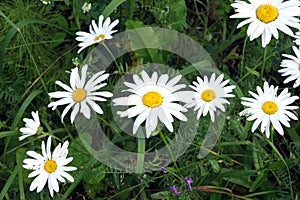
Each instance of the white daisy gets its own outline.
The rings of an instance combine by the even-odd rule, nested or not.
[[[214,72],[211,76],[210,80],[207,79],[209,78],[205,75],[203,81],[200,77],[196,77],[198,82],[193,82],[194,85],[190,85],[190,87],[196,91],[193,96],[195,97],[192,101],[192,102],[187,104],[186,107],[188,108],[195,107],[194,111],[198,110],[197,117],[198,120],[202,114],[204,117],[209,112],[212,121],[214,122],[215,118],[215,114],[214,114],[217,110],[218,107],[221,111],[225,112],[225,108],[222,104],[231,104],[224,98],[233,97],[235,96],[232,94],[230,94],[236,86],[226,86],[226,84],[231,80],[227,80],[223,81],[224,75],[222,74],[216,78],[216,74]]]
[[[104,71],[100,71],[95,74],[86,82],[86,77],[88,65],[83,65],[81,72],[81,79],[77,67],[71,70],[70,81],[70,87],[67,85],[59,81],[54,82],[67,91],[60,91],[49,93],[50,98],[62,98],[56,102],[52,102],[47,106],[52,108],[52,110],[56,109],[58,105],[63,105],[68,104],[64,110],[61,117],[62,122],[67,112],[72,108],[73,108],[71,115],[71,122],[72,124],[76,116],[80,111],[88,120],[90,117],[90,110],[89,106],[95,111],[99,114],[103,114],[103,111],[98,104],[95,103],[95,101],[106,101],[105,97],[111,97],[114,95],[110,92],[106,91],[96,92],[101,88],[107,85],[107,83],[101,83],[108,78],[109,74],[104,74]],[[89,105],[88,107],[87,102]]]
[[[91,7],[91,3],[84,2],[84,5],[83,3],[82,9],[83,13],[88,13],[90,11]]]
[[[42,130],[42,127],[40,125],[40,120],[38,115],[38,111],[34,112],[31,112],[33,119],[25,118],[23,120],[25,123],[25,127],[23,127],[19,129],[22,133],[23,135],[19,137],[19,141],[20,141],[28,137],[36,134]]]
[[[73,157],[67,158],[68,150],[68,145],[69,145],[68,141],[64,142],[62,146],[60,142],[57,146],[51,155],[51,138],[49,135],[47,142],[47,147],[43,141],[41,146],[42,150],[42,154],[37,153],[34,151],[27,151],[26,154],[33,158],[28,158],[23,161],[24,165],[22,166],[26,169],[35,170],[29,174],[28,177],[29,178],[35,177],[30,186],[29,190],[32,191],[37,189],[38,194],[43,188],[48,180],[48,188],[51,196],[53,197],[53,192],[59,192],[59,188],[58,181],[65,183],[65,179],[71,182],[74,182],[74,178],[65,171],[73,171],[77,169],[76,167],[64,166],[70,163],[73,159]]]
[[[186,121],[188,119],[180,112],[185,112],[188,110],[176,102],[182,101],[187,96],[185,91],[177,91],[187,86],[184,84],[180,84],[176,85],[180,80],[182,76],[180,75],[177,76],[168,81],[169,77],[167,74],[164,74],[159,77],[155,71],[150,78],[144,70],[141,73],[142,80],[138,75],[133,75],[133,79],[134,83],[124,82],[124,83],[129,89],[122,91],[126,91],[133,93],[127,97],[120,97],[112,100],[115,106],[133,106],[124,111],[120,111],[116,112],[122,117],[126,117],[131,118],[137,116],[133,126],[133,134],[135,134],[141,124],[145,121],[146,137],[149,138],[151,134],[156,128],[158,123],[158,119],[165,125],[170,132],[173,132],[173,127],[172,123],[174,122],[173,116],[182,121]]]
[[[248,18],[237,25],[237,29],[245,25],[250,23],[250,24],[247,30],[247,34],[250,38],[250,41],[259,37],[262,36],[262,46],[265,47],[270,42],[272,35],[277,39],[279,38],[278,29],[288,35],[294,36],[293,32],[288,26],[300,29],[299,19],[294,16],[300,16],[300,1],[296,0],[283,1],[281,0],[249,0],[250,4],[244,1],[236,1],[230,5],[234,7],[237,14],[232,15],[231,18]]]
[[[294,36],[296,39],[295,41],[294,39],[294,43],[298,45],[299,47],[300,45],[300,32],[298,32],[300,31],[296,32]]]
[[[91,24],[89,27],[90,30],[89,33],[81,31],[76,32],[76,35],[79,35],[75,39],[80,42],[78,46],[81,47],[78,51],[78,55],[83,49],[91,45],[102,42],[103,41],[108,39],[112,39],[112,34],[118,31],[116,30],[111,30],[119,23],[118,19],[114,21],[111,24],[111,20],[109,16],[103,23],[104,18],[101,14],[99,17],[98,27],[97,25],[95,21],[96,20],[92,20]]]
[[[245,106],[250,107],[240,112],[240,115],[251,115],[246,119],[250,121],[255,120],[255,121],[252,127],[252,132],[254,132],[261,123],[261,131],[262,133],[266,131],[267,138],[271,137],[270,136],[270,122],[277,132],[281,135],[285,134],[281,125],[282,124],[287,127],[291,127],[289,123],[290,119],[297,120],[297,117],[291,111],[298,108],[298,106],[291,106],[291,104],[300,97],[296,96],[293,96],[289,93],[287,87],[282,91],[278,97],[277,94],[278,87],[274,87],[272,84],[269,88],[269,84],[266,82],[264,82],[263,90],[258,85],[257,89],[258,95],[250,91],[249,92],[254,98],[243,97],[241,103]]]
[[[282,76],[289,76],[284,80],[284,84],[285,84],[291,81],[295,80],[295,82],[293,86],[295,88],[299,86],[300,84],[300,49],[293,46],[293,50],[297,57],[287,54],[283,54],[283,56],[289,58],[289,59],[282,60],[281,65],[279,65],[283,68],[278,71],[278,72],[282,73]]]

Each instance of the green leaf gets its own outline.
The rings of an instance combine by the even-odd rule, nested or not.
[[[254,191],[263,184],[266,180],[267,174],[263,171],[264,172],[260,173],[252,184],[250,188],[249,192],[253,192]]]
[[[53,37],[50,43],[50,46],[53,47],[54,47],[60,44],[65,40],[66,34],[67,33],[56,33]]]
[[[216,160],[209,160],[209,162],[213,169],[214,173],[218,174],[219,173],[221,172],[221,168]]]
[[[114,0],[110,2],[106,7],[102,13],[102,14],[105,18],[112,14],[114,10],[118,8],[117,7],[121,4],[127,0]]]
[[[30,94],[23,103],[20,108],[14,119],[14,120],[11,126],[11,130],[15,130],[15,129],[17,126],[19,122],[23,116],[24,113],[26,109],[34,98],[39,94],[42,92],[39,90],[35,90],[37,91],[32,91]]]
[[[259,72],[257,72],[257,71],[252,69],[248,67],[245,67],[248,72],[253,75],[255,75],[258,79],[260,76]]]
[[[14,170],[9,177],[2,189],[0,195],[0,199],[4,199],[5,194],[6,194],[9,188],[13,182],[18,172],[19,167],[17,165]]]
[[[168,25],[173,29],[180,31],[184,31],[188,26],[186,22],[187,12],[187,8],[184,0],[176,0],[178,1],[173,1],[169,6],[170,13],[169,14],[167,20],[170,24]]]
[[[95,184],[100,183],[101,180],[105,177],[106,167],[101,164],[99,166],[95,167],[92,166],[88,174],[87,172],[83,178],[87,183],[88,184]]]
[[[19,135],[21,133],[18,131],[3,131],[5,132],[0,132],[0,138],[8,137],[15,136]]]
[[[162,192],[158,192],[151,195],[151,199],[158,199],[162,200],[165,199],[169,199],[169,196],[170,192],[168,191],[164,191]]]
[[[65,3],[68,7],[70,3],[69,0],[64,0]]]

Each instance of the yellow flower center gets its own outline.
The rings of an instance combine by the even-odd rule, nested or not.
[[[268,4],[267,4],[259,6],[256,10],[256,15],[259,20],[265,23],[269,23],[277,19],[278,15],[278,11],[277,8],[272,5]]]
[[[86,90],[84,89],[78,88],[80,89],[77,89],[73,92],[73,96],[72,97],[74,101],[79,102],[85,99],[86,97]]]
[[[57,168],[57,163],[53,160],[47,160],[45,164],[44,163],[44,168],[46,172],[51,173],[55,172]]]
[[[274,114],[278,111],[278,107],[276,103],[272,101],[267,101],[262,105],[262,109],[266,114],[270,115]]]
[[[212,90],[208,90],[210,89],[203,91],[201,95],[201,97],[204,101],[209,102],[216,98],[216,95],[214,91]]]
[[[298,70],[300,71],[300,63],[298,66]]]
[[[94,41],[98,41],[101,37],[101,41],[105,39],[105,35],[103,34],[99,34],[101,35],[97,35],[94,39]]]
[[[149,91],[151,92],[147,92],[142,98],[142,101],[145,106],[152,108],[156,107],[161,105],[163,101],[163,98],[161,94],[160,93],[153,91]]]

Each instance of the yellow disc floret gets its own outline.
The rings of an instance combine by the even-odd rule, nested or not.
[[[51,173],[55,172],[57,168],[57,163],[53,160],[47,160],[44,165],[44,168],[46,172]]]
[[[209,102],[215,99],[216,97],[216,95],[214,91],[212,90],[211,90],[207,89],[209,90],[204,90],[201,95],[201,97],[204,101]]]
[[[80,102],[86,98],[86,90],[84,89],[78,88],[80,89],[76,89],[73,93],[73,96],[72,97],[74,101],[79,102]]]
[[[105,39],[105,35],[103,34],[99,34],[101,35],[97,35],[94,39],[94,41],[99,41],[97,40],[101,39],[101,41]]]
[[[163,98],[161,94],[160,93],[153,91],[149,91],[151,92],[147,92],[142,98],[142,101],[145,106],[152,108],[156,107],[161,105],[163,101]]]
[[[277,19],[278,15],[278,11],[277,8],[272,5],[268,4],[267,4],[259,6],[256,10],[256,15],[259,20],[265,23],[269,23]]]
[[[262,105],[262,109],[266,114],[270,115],[274,114],[278,111],[278,107],[276,103],[272,101],[267,101]]]

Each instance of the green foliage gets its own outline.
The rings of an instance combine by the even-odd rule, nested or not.
[[[31,171],[22,167],[23,159],[28,157],[25,152],[30,150],[41,152],[41,141],[45,141],[47,134],[53,135],[54,145],[66,140],[70,142],[68,156],[74,157],[70,165],[78,168],[70,174],[76,179],[73,183],[60,184],[60,191],[54,195],[54,199],[197,199],[205,200],[210,199],[216,200],[227,199],[283,199],[300,198],[300,148],[299,123],[292,120],[290,129],[286,127],[284,137],[276,133],[272,138],[268,139],[258,130],[252,133],[251,128],[253,123],[240,116],[239,112],[244,109],[240,102],[241,97],[250,97],[249,91],[254,91],[261,80],[261,67],[265,64],[263,79],[274,85],[278,85],[280,91],[288,86],[293,95],[299,95],[299,89],[293,88],[291,84],[283,84],[284,79],[278,72],[283,55],[292,53],[293,38],[281,35],[279,40],[272,39],[266,51],[262,48],[260,39],[249,41],[246,35],[246,28],[236,29],[237,24],[241,21],[228,18],[234,12],[231,6],[232,0],[136,0],[91,0],[92,8],[88,13],[84,13],[81,8],[85,0],[56,0],[47,5],[38,0],[13,0],[0,2],[0,161],[0,199],[51,199],[46,185],[40,194],[28,190],[33,179],[27,177]],[[187,35],[203,46],[216,64],[216,68],[225,74],[225,79],[230,79],[230,84],[235,86],[234,95],[226,109],[224,126],[217,136],[217,144],[210,150],[203,147],[210,122],[209,116],[200,118],[196,136],[182,156],[172,162],[163,170],[140,174],[122,172],[111,168],[98,161],[87,149],[78,135],[74,124],[70,124],[70,110],[62,123],[60,118],[64,105],[53,111],[46,107],[51,101],[48,92],[61,91],[61,87],[54,83],[58,80],[69,85],[69,73],[75,66],[71,61],[78,57],[78,66],[90,61],[85,59],[96,45],[86,48],[80,55],[76,53],[78,49],[75,33],[80,30],[88,31],[92,19],[97,21],[100,14],[120,21],[116,28],[119,32],[136,29],[128,35],[128,44],[105,41],[106,46],[131,48],[132,52],[122,56],[109,65],[107,72],[111,74],[104,89],[112,92],[120,76],[141,64],[160,63],[171,66],[191,83],[201,70],[211,67],[211,60],[204,60],[192,64],[177,55],[158,49],[138,49],[139,46],[171,46],[175,43],[182,44],[178,37],[172,36],[167,42],[162,39],[170,36],[155,34],[155,27],[171,29]],[[101,105],[105,115],[99,115],[97,119],[102,126],[106,137],[115,145],[130,152],[138,152],[137,146],[138,140],[124,133],[115,121],[111,109],[112,102],[109,100]],[[160,168],[162,161],[157,149],[166,146],[171,140],[180,137],[162,129],[156,131],[146,142],[146,152],[155,152],[153,157],[142,164],[147,170]],[[43,129],[46,134],[33,136],[23,141],[18,141],[19,129],[25,125],[23,118],[31,118],[31,112],[38,110]],[[137,167],[136,159],[119,154],[116,163],[128,168]],[[101,138],[96,134],[88,139],[96,147],[101,144]],[[189,191],[184,179],[187,175],[194,180],[192,184],[193,190]],[[182,193],[176,196],[169,189],[174,185]],[[105,58],[98,55],[103,63],[110,59],[108,52]],[[203,158],[199,154],[200,150],[208,152]],[[179,124],[176,119],[173,126],[178,129]],[[299,117],[299,109],[294,112]]]

